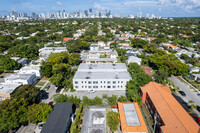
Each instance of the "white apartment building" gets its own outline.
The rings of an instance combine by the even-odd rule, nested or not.
[[[27,84],[34,85],[36,82],[36,74],[14,74],[10,75],[4,79],[6,84],[23,84],[23,85]]]
[[[40,67],[38,66],[24,66],[26,67],[22,67],[19,71],[19,74],[36,74],[36,76],[39,80],[41,78],[41,74]]]
[[[98,52],[100,49],[100,45],[99,45],[95,43],[94,43],[90,45],[90,52]]]
[[[66,47],[45,47],[41,49],[39,49],[39,56],[44,55],[50,55],[52,53],[59,53],[65,51],[67,51]]]
[[[129,80],[131,80],[131,77],[129,73],[125,64],[123,63],[119,63],[113,64],[109,63],[99,64],[94,63],[90,64],[87,64],[81,63],[73,79],[73,85],[76,90],[126,90],[126,85]]]

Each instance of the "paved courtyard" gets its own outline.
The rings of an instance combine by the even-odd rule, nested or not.
[[[69,96],[73,95],[76,96],[81,99],[84,97],[82,96],[87,96],[89,98],[93,98],[97,96],[98,97],[102,97],[103,94],[107,94],[108,96],[117,95],[118,97],[122,95],[123,96],[127,95],[126,94],[126,91],[96,91],[92,93],[90,93],[87,91],[77,91],[73,92],[67,91],[69,92],[63,92],[63,94],[65,94]]]

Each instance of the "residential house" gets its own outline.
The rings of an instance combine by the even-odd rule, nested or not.
[[[45,47],[40,49],[39,50],[39,56],[44,56],[45,55],[49,56],[51,53],[55,53],[66,52],[67,51],[66,47]]]
[[[9,84],[3,83],[1,83],[0,86],[0,101],[3,101],[7,99],[10,99],[12,93],[13,94],[15,91],[21,84],[13,84],[7,83]]]
[[[101,45],[99,46],[104,47],[105,46],[105,42],[103,41],[98,41],[98,45]]]
[[[106,108],[102,108],[92,107],[88,108],[90,109],[85,110],[84,116],[82,124],[81,133],[106,133]]]
[[[25,66],[23,65],[28,64],[28,58],[22,58],[16,61],[22,66]]]
[[[145,122],[141,113],[139,105],[136,103],[124,103],[118,102],[118,108],[119,112],[120,120],[121,129],[123,133],[148,133],[148,132]]]
[[[94,43],[90,45],[90,52],[98,52],[100,49],[100,45],[96,43]]]
[[[23,84],[23,85],[27,84],[34,85],[36,82],[36,78],[37,80],[35,72],[34,74],[13,74],[8,76],[4,79],[6,84]]]
[[[136,64],[141,65],[142,60],[140,58],[133,56],[129,56],[127,60],[126,59],[127,64],[132,63],[130,62],[134,63],[138,63]]]
[[[193,79],[198,82],[200,83],[200,74],[192,74]]]
[[[73,38],[66,37],[62,39],[64,40],[62,41],[66,42],[70,40],[73,40]]]
[[[19,70],[19,74],[36,74],[36,76],[39,80],[40,79],[42,75],[41,74],[40,67],[38,66],[34,66],[36,65],[32,66],[34,65],[30,66],[27,66],[23,67]]]
[[[180,49],[179,47],[169,43],[162,43],[159,45],[166,46],[168,48],[173,50],[176,51]]]
[[[154,76],[152,72],[152,68],[144,66],[141,66],[141,69],[147,74],[152,77]]]
[[[68,133],[70,132],[70,128],[72,120],[72,115],[74,111],[74,108],[73,103],[68,103],[65,102],[61,103],[56,103],[54,107],[54,109],[50,114],[50,115],[47,120],[42,129],[41,133]]]

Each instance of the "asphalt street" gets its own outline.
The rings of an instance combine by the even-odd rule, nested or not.
[[[183,96],[181,96],[182,99],[187,102],[190,100],[192,100],[196,105],[200,106],[200,97],[196,95],[198,94],[195,92],[194,91],[194,90],[190,88],[188,84],[185,83],[180,81],[177,77],[173,76],[172,75],[169,79],[178,87],[180,88],[180,90],[184,91],[186,95],[185,97]]]

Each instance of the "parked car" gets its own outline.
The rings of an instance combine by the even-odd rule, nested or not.
[[[200,93],[197,93],[197,96],[200,96]]]
[[[96,91],[94,90],[88,90],[88,93],[94,93]]]
[[[200,113],[200,106],[197,105],[197,109]]]
[[[181,91],[178,92],[183,96],[186,96],[185,92]]]
[[[46,91],[51,87],[49,86],[47,86],[43,89]]]
[[[197,115],[193,115],[193,117],[200,125],[200,119]]]
[[[40,129],[42,129],[44,125],[45,124],[41,124],[37,127]]]

